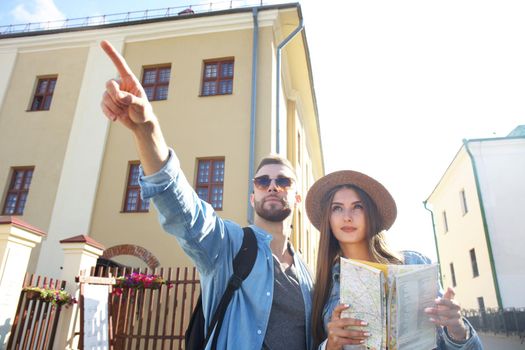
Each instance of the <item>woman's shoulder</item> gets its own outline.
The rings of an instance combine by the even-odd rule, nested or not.
[[[404,263],[408,265],[426,264],[430,264],[433,262],[428,257],[416,251],[406,250],[401,252],[401,255],[402,253],[404,259]]]

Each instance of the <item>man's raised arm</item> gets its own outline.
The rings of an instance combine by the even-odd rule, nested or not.
[[[106,117],[113,121],[119,121],[133,133],[142,166],[145,174],[149,175],[154,173],[161,169],[168,157],[169,153],[168,147],[162,134],[158,120],[154,113],[151,105],[144,90],[136,76],[132,72],[124,58],[120,55],[108,41],[104,40],[100,44],[102,48],[114,64],[120,76],[120,81],[112,79],[106,83],[106,90],[103,95],[101,106],[102,110]]]

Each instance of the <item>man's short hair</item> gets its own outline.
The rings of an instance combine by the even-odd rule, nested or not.
[[[297,178],[295,170],[289,160],[279,155],[275,154],[271,154],[261,159],[257,168],[255,172],[256,173],[264,166],[273,164],[280,165],[287,167],[292,173],[294,177],[295,181]]]

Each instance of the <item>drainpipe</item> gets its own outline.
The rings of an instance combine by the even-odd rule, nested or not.
[[[249,162],[248,191],[247,220],[249,224],[253,224],[253,218],[254,214],[250,199],[251,195],[253,192],[253,184],[252,180],[254,176],[254,165],[255,143],[256,110],[257,82],[257,67],[258,45],[258,34],[259,30],[258,25],[258,9],[254,7],[253,12],[253,24],[254,22],[253,37],[252,62],[252,76],[251,81],[252,89],[250,119],[250,139]]]
[[[434,216],[432,211],[427,207],[427,200],[423,201],[424,208],[429,211],[431,215],[433,232],[437,259],[438,266],[439,272],[439,277],[441,285],[442,287],[443,285],[443,279],[441,265],[440,259],[439,250],[437,239]]]
[[[292,33],[279,44],[277,48],[276,63],[276,153],[280,155],[280,82],[281,54],[281,50],[304,28],[302,16],[298,25]]]
[[[485,236],[489,257],[491,268],[492,275],[495,287],[495,290],[499,309],[502,309],[503,306],[495,267],[495,263],[493,255],[488,226],[486,216],[478,174],[476,166],[475,159],[469,148],[469,140],[464,139],[463,142],[466,151],[470,157],[473,170],[478,198],[481,213]]]

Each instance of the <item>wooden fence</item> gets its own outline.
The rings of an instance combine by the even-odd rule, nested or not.
[[[17,310],[6,349],[10,350],[19,349],[39,349],[52,349],[58,323],[61,307],[53,306],[50,301],[43,300],[39,299],[37,294],[22,290],[19,300]],[[24,280],[23,287],[39,287],[59,290],[65,288],[66,282],[64,281],[50,279],[32,275],[26,275]]]
[[[90,275],[96,277],[115,277],[124,276],[133,272],[157,275],[172,283],[171,287],[163,285],[158,289],[132,289],[124,288],[121,295],[113,293],[109,299],[108,310],[110,318],[110,348],[119,350],[124,349],[183,349],[184,333],[200,291],[198,275],[195,268],[182,267],[184,268],[136,269],[117,267],[110,268],[101,267],[92,270]]]

